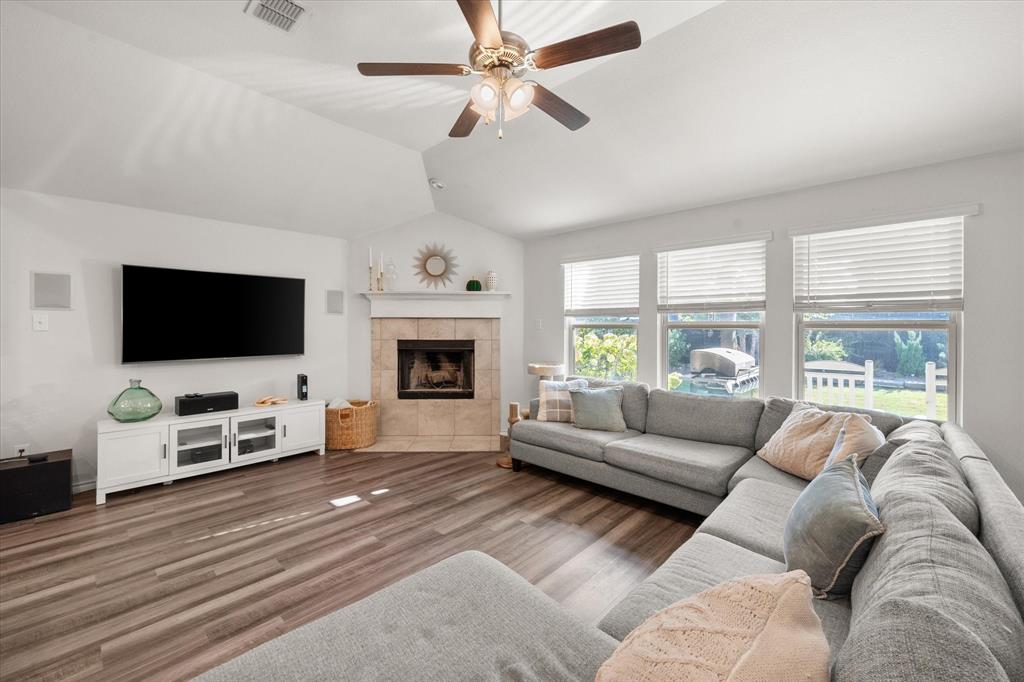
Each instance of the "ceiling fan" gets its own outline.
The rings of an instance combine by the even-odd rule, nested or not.
[[[501,0],[498,0],[498,14],[496,18],[490,0],[457,0],[475,39],[469,50],[469,64],[413,63],[358,63],[358,71],[365,76],[425,76],[440,75],[463,76],[475,75],[482,78],[471,88],[469,100],[449,133],[449,137],[468,137],[480,118],[487,124],[497,120],[499,140],[503,137],[502,124],[527,112],[532,104],[571,130],[578,130],[589,122],[589,117],[535,81],[522,79],[528,73],[638,48],[642,42],[637,22],[629,21],[533,50],[521,36],[501,29]]]

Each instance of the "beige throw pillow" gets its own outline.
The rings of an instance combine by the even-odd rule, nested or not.
[[[537,421],[566,422],[570,423],[575,422],[570,390],[575,389],[586,389],[589,383],[584,379],[567,381],[541,380],[539,384],[539,405],[536,417]]]
[[[796,403],[788,417],[757,454],[763,459],[779,469],[808,480],[813,479],[824,467],[846,420],[853,413],[824,411],[806,403]],[[866,415],[862,416],[866,419],[871,419]]]
[[[656,613],[630,633],[597,672],[596,682],[658,682],[663,681],[712,682],[747,682],[773,680],[826,682],[829,677],[829,647],[819,619],[813,610],[810,579],[803,570],[779,574],[751,576],[723,583],[674,604]]]
[[[857,455],[858,465],[880,447],[886,443],[886,438],[879,429],[870,423],[870,418],[854,413],[847,417],[827,460],[825,466],[841,461],[852,455]]]

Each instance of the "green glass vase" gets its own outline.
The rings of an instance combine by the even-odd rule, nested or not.
[[[162,403],[152,392],[141,386],[141,379],[130,379],[130,386],[123,391],[110,402],[107,411],[117,422],[134,422],[143,421],[157,415],[162,409]]]

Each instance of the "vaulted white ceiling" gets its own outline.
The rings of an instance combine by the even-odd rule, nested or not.
[[[420,151],[446,140],[447,134],[465,104],[472,80],[458,77],[396,77],[368,79],[357,72],[356,63],[393,61],[465,63],[473,37],[455,0],[317,0],[299,1],[307,10],[290,33],[267,25],[242,12],[247,0],[192,0],[128,2],[121,0],[27,0],[31,6],[334,120]],[[523,35],[534,48],[631,19],[638,21],[645,38],[651,38],[718,4],[722,0],[503,0],[503,27]],[[555,86],[610,59],[605,58],[567,66],[543,75],[543,84]]]
[[[273,213],[273,225],[350,236],[407,220],[434,208],[521,238],[1023,146],[1022,2],[685,2],[625,0],[506,0],[503,24],[538,46],[628,19],[638,20],[645,44],[635,51],[539,73],[535,78],[591,116],[591,124],[571,133],[537,109],[507,125],[503,142],[481,124],[468,139],[449,139],[446,134],[465,102],[469,78],[362,78],[355,70],[356,61],[465,62],[470,35],[454,0],[305,2],[309,10],[292,33],[281,32],[241,12],[246,0],[154,2],[32,0],[30,6],[228,82],[231,97],[182,98],[180,93],[117,93],[115,81],[101,83],[102,104],[74,75],[75,52],[56,44],[61,58],[46,57],[45,39],[14,32],[21,48],[54,65],[35,75],[31,58],[24,58],[25,75],[5,65],[4,95],[13,77],[23,94],[51,108],[49,127],[74,119],[74,109],[126,108],[103,134],[117,138],[118,127],[132,126],[136,164],[172,185],[180,205],[199,195],[203,210],[227,210],[270,170],[291,181],[285,202],[265,195],[250,212]],[[187,149],[227,139],[238,161],[213,161],[206,178],[213,189],[182,185],[178,143]],[[82,142],[91,130],[70,124],[71,131],[48,149],[47,167],[33,172],[60,174],[61,151],[80,148],[102,155],[103,139]],[[239,94],[254,91],[317,115],[305,119]],[[162,115],[141,128],[131,122],[146,115],[146,98],[160,98]],[[285,120],[309,132],[266,140]],[[427,175],[446,181],[446,191],[426,194]],[[251,135],[237,132],[240,117],[243,129],[274,119]],[[157,202],[159,182],[138,191]],[[91,192],[118,178],[100,176]],[[5,185],[11,164],[5,148]]]

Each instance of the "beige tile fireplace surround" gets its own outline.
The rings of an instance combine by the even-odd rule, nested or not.
[[[500,395],[500,318],[435,318],[388,317],[371,319],[371,396],[381,402],[379,442],[373,449],[400,450],[497,450],[499,445]],[[474,353],[474,397],[470,399],[398,399],[398,340],[472,340]]]

